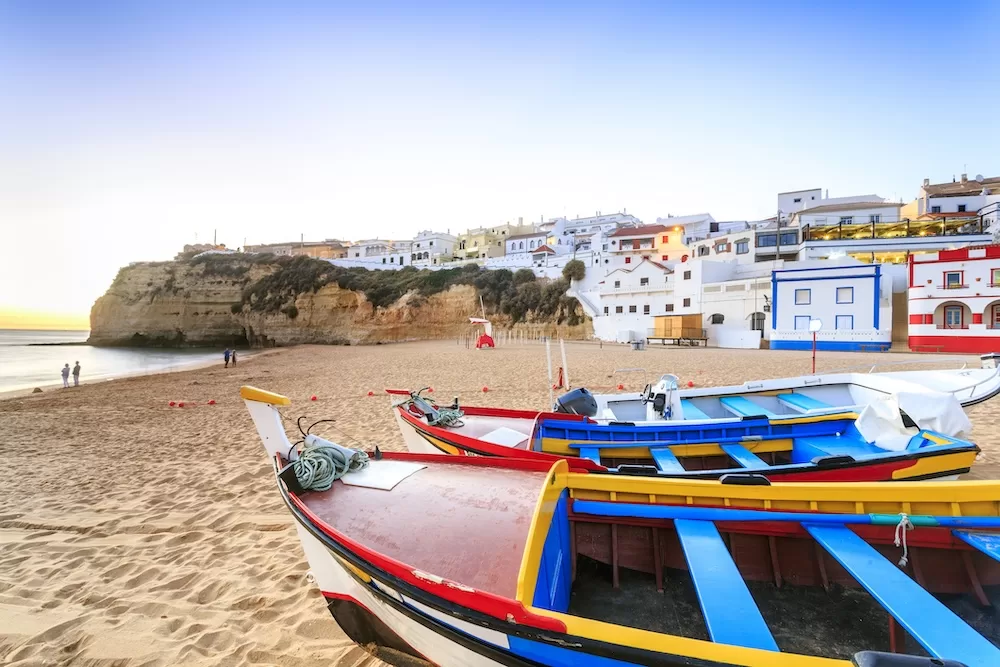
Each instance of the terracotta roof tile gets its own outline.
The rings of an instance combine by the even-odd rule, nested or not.
[[[620,228],[608,236],[613,237],[629,237],[648,236],[655,235],[670,229],[664,225],[648,225],[644,226],[631,228]]]

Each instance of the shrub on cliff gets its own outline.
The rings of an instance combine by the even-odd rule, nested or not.
[[[586,267],[582,260],[572,259],[565,265],[562,271],[562,276],[567,282],[573,280],[581,280],[585,277]]]

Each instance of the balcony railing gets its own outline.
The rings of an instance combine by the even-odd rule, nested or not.
[[[968,288],[968,284],[948,284],[944,285],[937,285],[938,289],[950,290],[953,289],[964,289]]]
[[[969,329],[969,324],[957,325],[937,324],[936,328],[941,330],[948,329],[960,330]]]

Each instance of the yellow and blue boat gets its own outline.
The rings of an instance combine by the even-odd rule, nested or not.
[[[274,467],[278,492],[293,516],[313,576],[337,622],[353,640],[392,665],[491,665],[769,667],[1000,665],[1000,627],[993,606],[1000,602],[1000,482],[788,483],[727,484],[716,481],[623,476],[572,470],[566,461],[386,453],[320,491],[303,490],[277,407],[290,403],[285,397],[247,387],[240,390]]]

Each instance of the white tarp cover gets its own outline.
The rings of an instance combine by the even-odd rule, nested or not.
[[[869,403],[854,424],[863,437],[877,446],[890,451],[900,451],[905,449],[916,430],[905,428],[899,410],[906,413],[919,428],[954,437],[965,439],[971,432],[972,425],[957,399],[951,394],[927,391],[923,392],[901,392]]]

